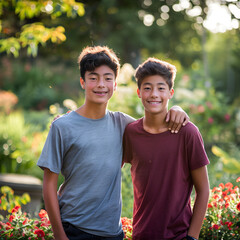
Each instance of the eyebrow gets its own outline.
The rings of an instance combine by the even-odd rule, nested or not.
[[[147,82],[142,85],[152,85],[152,83]],[[157,83],[157,85],[168,85],[165,83]]]
[[[87,75],[99,75],[99,74],[95,72],[91,72]],[[102,75],[105,75],[103,76],[109,75],[114,76],[114,74],[110,73],[106,73]]]

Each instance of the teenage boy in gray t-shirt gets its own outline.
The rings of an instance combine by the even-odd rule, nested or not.
[[[48,136],[37,165],[44,169],[43,188],[43,195],[46,209],[50,219],[55,239],[61,240],[70,239],[103,239],[114,240],[123,239],[123,233],[120,220],[121,212],[121,172],[122,150],[122,138],[126,125],[135,120],[128,115],[118,112],[112,112],[107,110],[107,104],[116,88],[116,78],[120,69],[119,61],[114,52],[110,48],[98,46],[96,47],[88,47],[84,49],[79,57],[80,73],[81,74],[80,83],[85,92],[85,101],[83,105],[75,111],[69,113],[58,119],[53,122]],[[187,115],[180,109],[171,110],[171,117],[177,124],[175,125],[171,123],[172,129],[178,131],[182,124],[185,125],[188,121]],[[57,192],[57,184],[58,176],[61,171],[64,177],[64,182]]]

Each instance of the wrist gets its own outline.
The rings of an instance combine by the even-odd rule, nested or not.
[[[187,235],[186,238],[188,240],[199,240],[191,236]]]

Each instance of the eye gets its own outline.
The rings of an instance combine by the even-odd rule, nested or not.
[[[114,79],[112,77],[108,77],[107,76],[106,81],[112,81]]]
[[[144,87],[144,90],[147,91],[151,89],[150,87]]]
[[[94,81],[98,79],[96,77],[92,77],[91,76],[90,80]]]
[[[160,87],[159,89],[160,91],[164,91],[166,89],[164,87]]]

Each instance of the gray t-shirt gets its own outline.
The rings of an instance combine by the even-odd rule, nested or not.
[[[108,111],[104,117],[96,120],[86,118],[73,111],[54,121],[51,127],[41,155],[38,161],[37,165],[42,168],[48,168],[53,172],[58,174],[61,172],[65,179],[58,192],[58,197],[62,222],[68,222],[85,232],[105,237],[109,237],[119,235],[122,231],[120,218],[121,214],[121,174],[122,152],[122,138],[126,125],[134,120],[134,119],[127,115],[119,112],[114,112]]]

